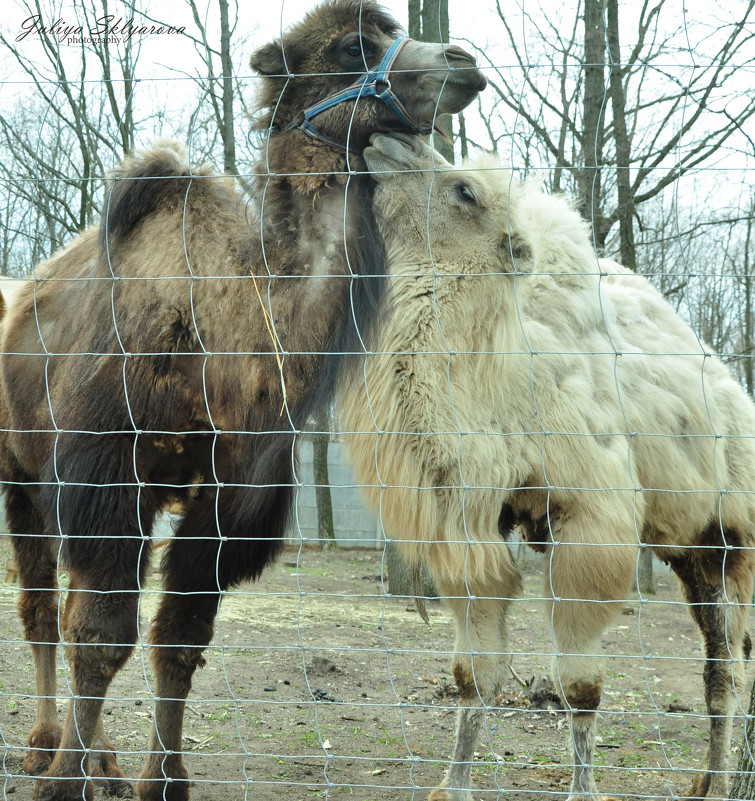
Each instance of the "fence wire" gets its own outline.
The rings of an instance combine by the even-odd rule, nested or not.
[[[0,283],[5,305],[0,344],[0,468],[6,507],[0,559],[7,569],[0,590],[0,724],[3,799],[29,798],[54,755],[55,798],[89,798],[83,777],[92,778],[96,793],[164,801],[297,798],[464,801],[517,795],[517,799],[666,798],[685,794],[729,799],[728,776],[752,747],[750,693],[753,676],[743,614],[752,606],[755,409],[745,388],[751,380],[751,216],[731,212],[721,241],[746,243],[702,264],[691,258],[703,235],[683,216],[680,181],[690,170],[683,137],[654,168],[671,176],[657,215],[675,219],[673,236],[643,231],[648,256],[636,274],[600,257],[621,252],[589,205],[562,200],[550,164],[524,159],[523,129],[545,122],[531,117],[525,95],[551,63],[533,55],[516,94],[507,93],[518,71],[493,46],[476,53],[482,71],[512,116],[467,123],[463,149],[496,151],[456,171],[438,154],[408,137],[373,139],[370,157],[339,155],[338,168],[281,170],[274,137],[289,130],[275,121],[286,95],[307,79],[318,86],[339,72],[298,73],[286,50],[270,124],[250,150],[257,167],[239,171],[253,198],[204,169],[118,176],[103,197],[101,234],[83,233],[48,263],[27,266],[28,276]],[[359,222],[374,219],[386,249],[379,313],[363,328]],[[683,87],[680,118],[695,114],[696,72],[710,67],[682,16],[686,48],[661,67]],[[344,365],[319,415],[306,402],[320,390],[318,366],[340,341],[323,322],[338,314],[354,322]],[[41,236],[31,215],[9,209],[2,243],[36,254],[8,232]],[[19,166],[0,176],[7,188],[66,184],[70,176],[26,175]],[[718,172],[752,174],[752,152],[735,167],[705,164],[694,188],[722,186]],[[109,213],[123,183],[139,215],[127,225]],[[690,257],[691,269],[655,265],[659,244]],[[343,124],[347,152],[367,99],[358,95]],[[186,134],[190,153],[203,150],[199,110]],[[706,280],[713,279],[723,323],[707,315]],[[38,132],[39,161],[55,100],[51,97]],[[197,212],[196,197],[210,197],[223,220]],[[160,158],[180,165],[184,151],[163,143]],[[588,180],[572,169],[578,189],[609,172],[599,163]],[[311,219],[285,241],[303,202]],[[323,488],[332,507],[331,533],[324,534]],[[455,71],[445,50],[445,68],[440,95]],[[222,245],[197,257],[204,236]],[[590,63],[572,64],[575,88]],[[655,565],[652,587],[641,584],[647,563]],[[398,74],[422,76],[434,69],[401,67]],[[735,81],[728,97],[735,106],[745,93]],[[368,5],[355,4],[360,34]],[[366,69],[377,60],[360,39]],[[752,70],[753,56],[743,54],[739,70]],[[163,230],[146,248],[142,232]],[[438,105],[422,132],[437,127]],[[110,415],[117,395],[126,413]],[[148,369],[156,388],[142,391]],[[298,263],[280,258],[297,248]]]

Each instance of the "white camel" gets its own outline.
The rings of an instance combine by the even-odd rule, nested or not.
[[[364,156],[378,184],[374,203],[389,255],[389,308],[359,375],[342,389],[339,413],[351,456],[369,502],[411,563],[427,563],[457,622],[453,671],[461,696],[455,749],[442,786],[430,792],[431,801],[468,801],[474,750],[485,710],[492,706],[505,676],[505,611],[520,589],[520,578],[503,539],[518,523],[531,545],[545,552],[545,589],[555,651],[552,676],[569,712],[574,765],[569,801],[594,796],[595,720],[603,683],[600,637],[627,599],[640,543],[646,543],[675,570],[706,643],[705,693],[711,729],[708,753],[690,791],[694,797],[727,798],[727,766],[736,693],[742,690],[742,657],[750,647],[744,624],[753,587],[755,514],[755,409],[736,381],[649,282],[617,264],[596,257],[586,224],[566,200],[523,183],[489,159],[456,171],[419,139],[378,135]]]

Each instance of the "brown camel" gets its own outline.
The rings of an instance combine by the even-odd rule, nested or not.
[[[190,787],[181,756],[184,706],[194,672],[211,637],[221,593],[240,581],[256,578],[281,548],[294,487],[295,437],[318,402],[329,398],[344,355],[360,350],[378,299],[385,255],[371,212],[372,178],[351,171],[365,168],[360,154],[372,132],[398,130],[420,133],[432,130],[437,114],[461,111],[486,84],[472,57],[459,48],[399,38],[400,26],[371,0],[332,0],[315,9],[285,35],[253,53],[251,65],[262,77],[259,127],[266,136],[257,167],[254,202],[249,209],[226,178],[189,166],[181,146],[164,142],[127,160],[114,177],[100,228],[88,230],[38,268],[3,320],[0,353],[0,467],[21,585],[20,612],[36,663],[38,710],[23,768],[38,775],[35,801],[91,801],[97,776],[116,795],[131,791],[100,723],[101,706],[111,680],[130,655],[137,635],[139,593],[150,558],[150,532],[156,513],[178,497],[187,511],[163,559],[164,595],[150,631],[157,701],[146,763],[136,787],[141,801],[186,801]],[[55,654],[59,633],[65,642],[73,697],[62,730],[56,717]],[[58,613],[58,561],[70,575],[65,608]]]

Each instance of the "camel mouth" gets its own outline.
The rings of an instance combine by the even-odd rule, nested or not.
[[[397,133],[391,135],[381,134],[375,134],[370,137],[370,145],[363,151],[363,156],[369,170],[378,181],[383,180],[393,172],[433,168],[433,150],[418,137],[404,133]],[[440,161],[440,156],[436,154]]]
[[[488,81],[485,75],[478,67],[475,59],[467,54],[464,55],[467,57],[456,56],[448,61],[447,82],[467,87],[469,91],[475,94],[479,94],[486,89],[488,85]]]

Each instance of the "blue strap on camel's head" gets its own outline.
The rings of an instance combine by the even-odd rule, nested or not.
[[[405,36],[395,40],[388,49],[379,64],[358,77],[350,86],[305,109],[303,113],[304,119],[300,124],[291,126],[299,128],[311,137],[345,148],[345,145],[319,132],[312,121],[319,114],[344,102],[370,97],[375,97],[387,106],[410,132],[416,134],[429,132],[431,126],[421,124],[412,116],[392,89],[389,75],[398,54],[409,39]]]

